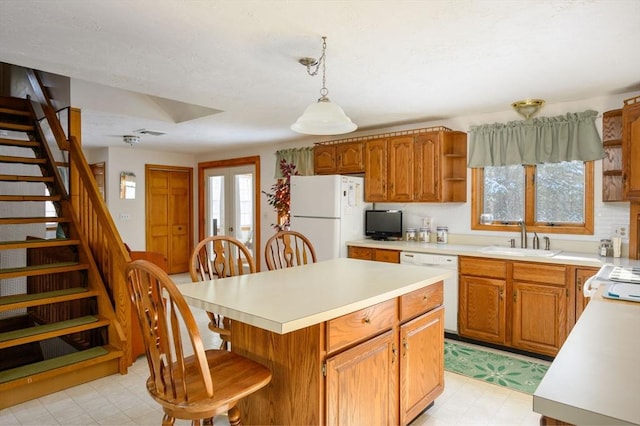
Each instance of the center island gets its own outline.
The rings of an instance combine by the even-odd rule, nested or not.
[[[443,280],[454,272],[444,269],[340,258],[303,266],[181,285],[180,290],[190,305],[231,318],[231,350],[262,363],[271,369],[273,376],[270,385],[242,400],[240,407],[244,424],[310,425],[407,424],[431,404],[444,391],[444,373]]]

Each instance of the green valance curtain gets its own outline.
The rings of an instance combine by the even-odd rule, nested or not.
[[[296,166],[296,171],[298,175],[314,175],[314,164],[313,147],[304,147],[302,148],[295,148],[280,150],[275,153],[276,157],[275,178],[278,179],[283,178],[282,172],[279,165],[283,159],[288,163]]]
[[[596,111],[588,110],[580,113],[568,113],[562,116],[536,118],[531,120],[489,124],[471,127],[469,133],[469,168],[523,164],[557,163],[565,161],[589,161],[604,158],[602,142],[595,125]]]

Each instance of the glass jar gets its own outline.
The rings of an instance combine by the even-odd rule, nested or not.
[[[420,227],[419,230],[417,240],[421,242],[429,242],[430,240],[430,229],[426,227]]]
[[[448,227],[446,226],[438,226],[436,229],[436,242],[442,244],[446,244],[448,241]]]
[[[416,239],[416,229],[414,228],[407,228],[406,231],[405,236],[405,240],[408,241],[415,241]]]
[[[601,239],[600,242],[599,248],[599,252],[598,254],[603,257],[608,257],[612,256],[613,249],[612,242],[610,239]]]

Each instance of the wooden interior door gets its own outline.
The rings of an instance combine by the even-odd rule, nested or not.
[[[146,181],[146,251],[162,253],[167,260],[167,267],[169,274],[187,272],[189,259],[193,245],[193,216],[192,197],[193,191],[192,168],[154,165],[145,165]]]

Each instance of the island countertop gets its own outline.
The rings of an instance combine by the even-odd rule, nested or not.
[[[189,305],[222,315],[238,321],[280,334],[284,334],[329,320],[411,292],[450,277],[453,271],[432,267],[422,267],[344,258],[339,258],[301,266],[195,283],[183,284],[178,287]]]
[[[574,424],[585,425],[599,425],[640,424],[640,341],[637,334],[640,329],[640,303],[615,301],[595,297],[589,303],[538,387],[533,396],[533,410],[550,418]]]

